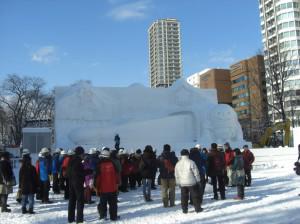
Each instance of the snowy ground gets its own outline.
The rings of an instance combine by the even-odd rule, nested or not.
[[[152,191],[154,201],[150,203],[144,203],[142,195],[141,188],[135,191],[120,194],[119,213],[121,219],[118,223],[152,223],[204,223],[208,224],[213,223],[270,223],[274,224],[279,223],[287,224],[288,223],[293,224],[300,223],[300,198],[298,195],[300,192],[300,177],[296,176],[293,170],[293,164],[297,157],[297,151],[293,149],[265,149],[261,150],[254,150],[257,160],[254,167],[253,174],[253,186],[245,189],[246,198],[242,201],[236,201],[232,199],[236,193],[236,188],[231,188],[227,189],[226,194],[227,200],[221,201],[212,201],[212,187],[207,185],[203,204],[204,212],[196,214],[191,206],[188,214],[183,214],[180,205],[180,192],[177,188],[176,201],[176,207],[170,208],[163,208],[161,202],[159,190]],[[49,205],[43,205],[37,202],[35,206],[36,215],[22,215],[20,206],[15,201],[15,194],[9,195],[9,203],[11,206],[12,214],[0,213],[0,224],[6,224],[49,223],[62,224],[67,223],[67,202],[62,199],[62,196],[57,196],[51,195],[51,199],[56,203]],[[99,223],[96,204],[85,206],[84,214],[86,223]]]

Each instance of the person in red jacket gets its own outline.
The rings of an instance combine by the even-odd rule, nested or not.
[[[73,155],[75,154],[73,150],[71,149],[69,149],[67,154],[69,154],[63,159],[62,166],[62,175],[64,179],[65,183],[64,199],[67,200],[69,199],[69,180],[67,176],[67,170],[69,166],[69,163]]]
[[[119,153],[120,162],[122,167],[121,176],[121,185],[119,188],[120,191],[123,192],[128,192],[128,185],[130,173],[132,172],[132,167],[129,161],[129,156],[126,150],[122,148],[120,148],[118,155]]]
[[[248,145],[244,145],[243,148],[244,150],[242,154],[243,156],[244,161],[245,179],[245,186],[251,186],[252,177],[251,176],[252,165],[255,159],[254,155],[253,154],[249,149]]]
[[[117,214],[117,208],[118,210],[117,202],[118,180],[119,180],[117,170],[114,164],[110,158],[110,151],[103,150],[100,155],[101,159],[97,166],[96,173],[96,181],[95,179],[96,186],[95,186],[97,194],[100,198],[100,202],[98,206],[98,211],[101,219],[107,219],[107,203],[109,204],[109,208],[110,220],[114,221],[120,218]]]
[[[226,176],[225,184],[228,186],[232,186],[232,167],[234,159],[234,152],[231,148],[229,143],[227,141],[224,145],[225,151],[225,157],[226,173],[227,178]]]

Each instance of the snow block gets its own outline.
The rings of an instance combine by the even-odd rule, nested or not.
[[[240,147],[247,142],[243,140],[242,130],[235,112],[230,106],[217,103],[216,89],[197,89],[188,84],[184,79],[180,79],[172,86],[168,88],[148,88],[138,84],[134,84],[128,87],[93,87],[89,81],[81,81],[71,86],[55,88],[55,133],[56,147],[70,148],[79,145],[90,147],[114,146],[114,135],[119,134],[121,141],[121,146],[133,152],[138,148],[143,149],[148,143],[161,152],[163,144],[169,143],[176,150],[192,147],[197,143],[207,147],[213,142],[224,144],[227,140],[234,147]]]

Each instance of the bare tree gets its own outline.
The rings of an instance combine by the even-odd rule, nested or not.
[[[291,56],[287,53],[280,53],[279,50],[275,50],[272,54],[268,52],[268,58],[266,62],[265,60],[266,76],[267,88],[269,88],[270,95],[268,98],[268,104],[269,108],[273,108],[278,115],[278,120],[286,121],[287,117],[285,103],[285,91],[286,83],[291,76],[295,71],[294,67],[295,67]]]
[[[47,94],[43,93],[43,87],[45,86],[45,82],[41,78],[33,77],[21,77],[15,74],[7,76],[0,87],[0,104],[5,108],[10,125],[10,133],[12,136],[15,144],[18,145],[21,143],[22,135],[22,128],[24,127],[26,120],[31,119],[40,119],[43,117],[45,118],[51,114],[53,110],[53,99],[52,95]]]

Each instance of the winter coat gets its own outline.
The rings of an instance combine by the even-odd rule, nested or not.
[[[153,153],[148,152],[144,152],[141,158],[141,160],[139,166],[139,170],[141,174],[142,178],[147,179],[152,179],[152,178],[156,171],[157,167],[157,162]]]
[[[180,186],[184,187],[193,186],[198,183],[200,182],[200,176],[199,171],[194,161],[191,160],[187,157],[189,156],[181,156],[181,159],[177,163],[175,167],[175,173],[176,183]]]
[[[141,158],[137,156],[134,154],[133,153],[130,157],[130,161],[131,167],[132,168],[131,173],[134,174],[138,173],[139,169],[139,165]]]
[[[244,163],[244,160],[242,155],[238,155],[234,157],[234,161],[232,167],[232,184],[235,185],[244,185],[245,181]]]
[[[86,173],[87,174],[85,170],[83,165],[82,160],[79,156],[74,155],[70,160],[68,166],[66,175],[68,176],[70,186],[72,186],[77,189],[83,189],[84,181]]]
[[[171,154],[171,152],[165,151],[158,157],[159,165],[160,178],[165,179],[174,179],[175,177],[175,168],[177,161],[178,163],[178,158],[174,155]]]
[[[129,176],[131,173],[133,169],[133,167],[129,161],[128,157],[126,156],[123,157],[123,155],[120,159],[121,164],[122,168],[121,175],[124,176]]]
[[[252,165],[255,159],[254,155],[253,154],[250,150],[244,150],[242,153],[245,165],[244,163],[244,166],[245,170],[250,170],[252,169]]]
[[[31,165],[30,161],[24,161],[23,159],[23,163],[20,169],[19,174],[19,188],[21,191],[23,195],[33,194],[37,193],[39,182],[37,174],[35,167]]]
[[[8,194],[13,192],[13,190],[12,186],[9,186],[5,184],[7,181],[11,180],[14,176],[12,168],[10,162],[7,160],[1,160],[0,163],[0,194]]]
[[[91,160],[90,159],[86,159],[85,161],[84,159],[83,166],[83,167],[86,173],[90,173],[91,174],[87,174],[85,177],[84,184],[85,187],[90,186],[92,186],[94,175],[93,177],[93,172]]]
[[[226,167],[228,167],[232,165],[233,164],[234,156],[234,151],[230,148],[229,148],[225,150],[225,159]]]
[[[39,157],[39,176],[41,181],[48,181],[49,179],[49,175],[51,172],[51,167],[49,163],[49,159],[44,157]]]
[[[105,193],[110,193],[117,192],[119,179],[118,176],[118,174],[115,166],[111,160],[109,159],[104,159],[98,164],[96,174],[96,189],[98,193],[98,194]]]
[[[58,174],[60,170],[60,159],[59,154],[55,154],[52,159],[52,174]]]
[[[224,175],[225,171],[225,160],[224,155],[223,153],[216,150],[217,149],[212,149],[208,154],[207,162],[208,170],[207,169],[208,176],[219,176]]]
[[[194,161],[199,171],[200,175],[205,175],[206,171],[206,160],[203,153],[201,153],[197,150],[191,150],[189,158]]]
[[[61,170],[62,168],[62,173],[63,177],[65,177],[66,179],[67,175],[67,171],[69,164],[70,161],[72,157],[70,156],[66,156],[63,161],[62,163],[62,167]]]

